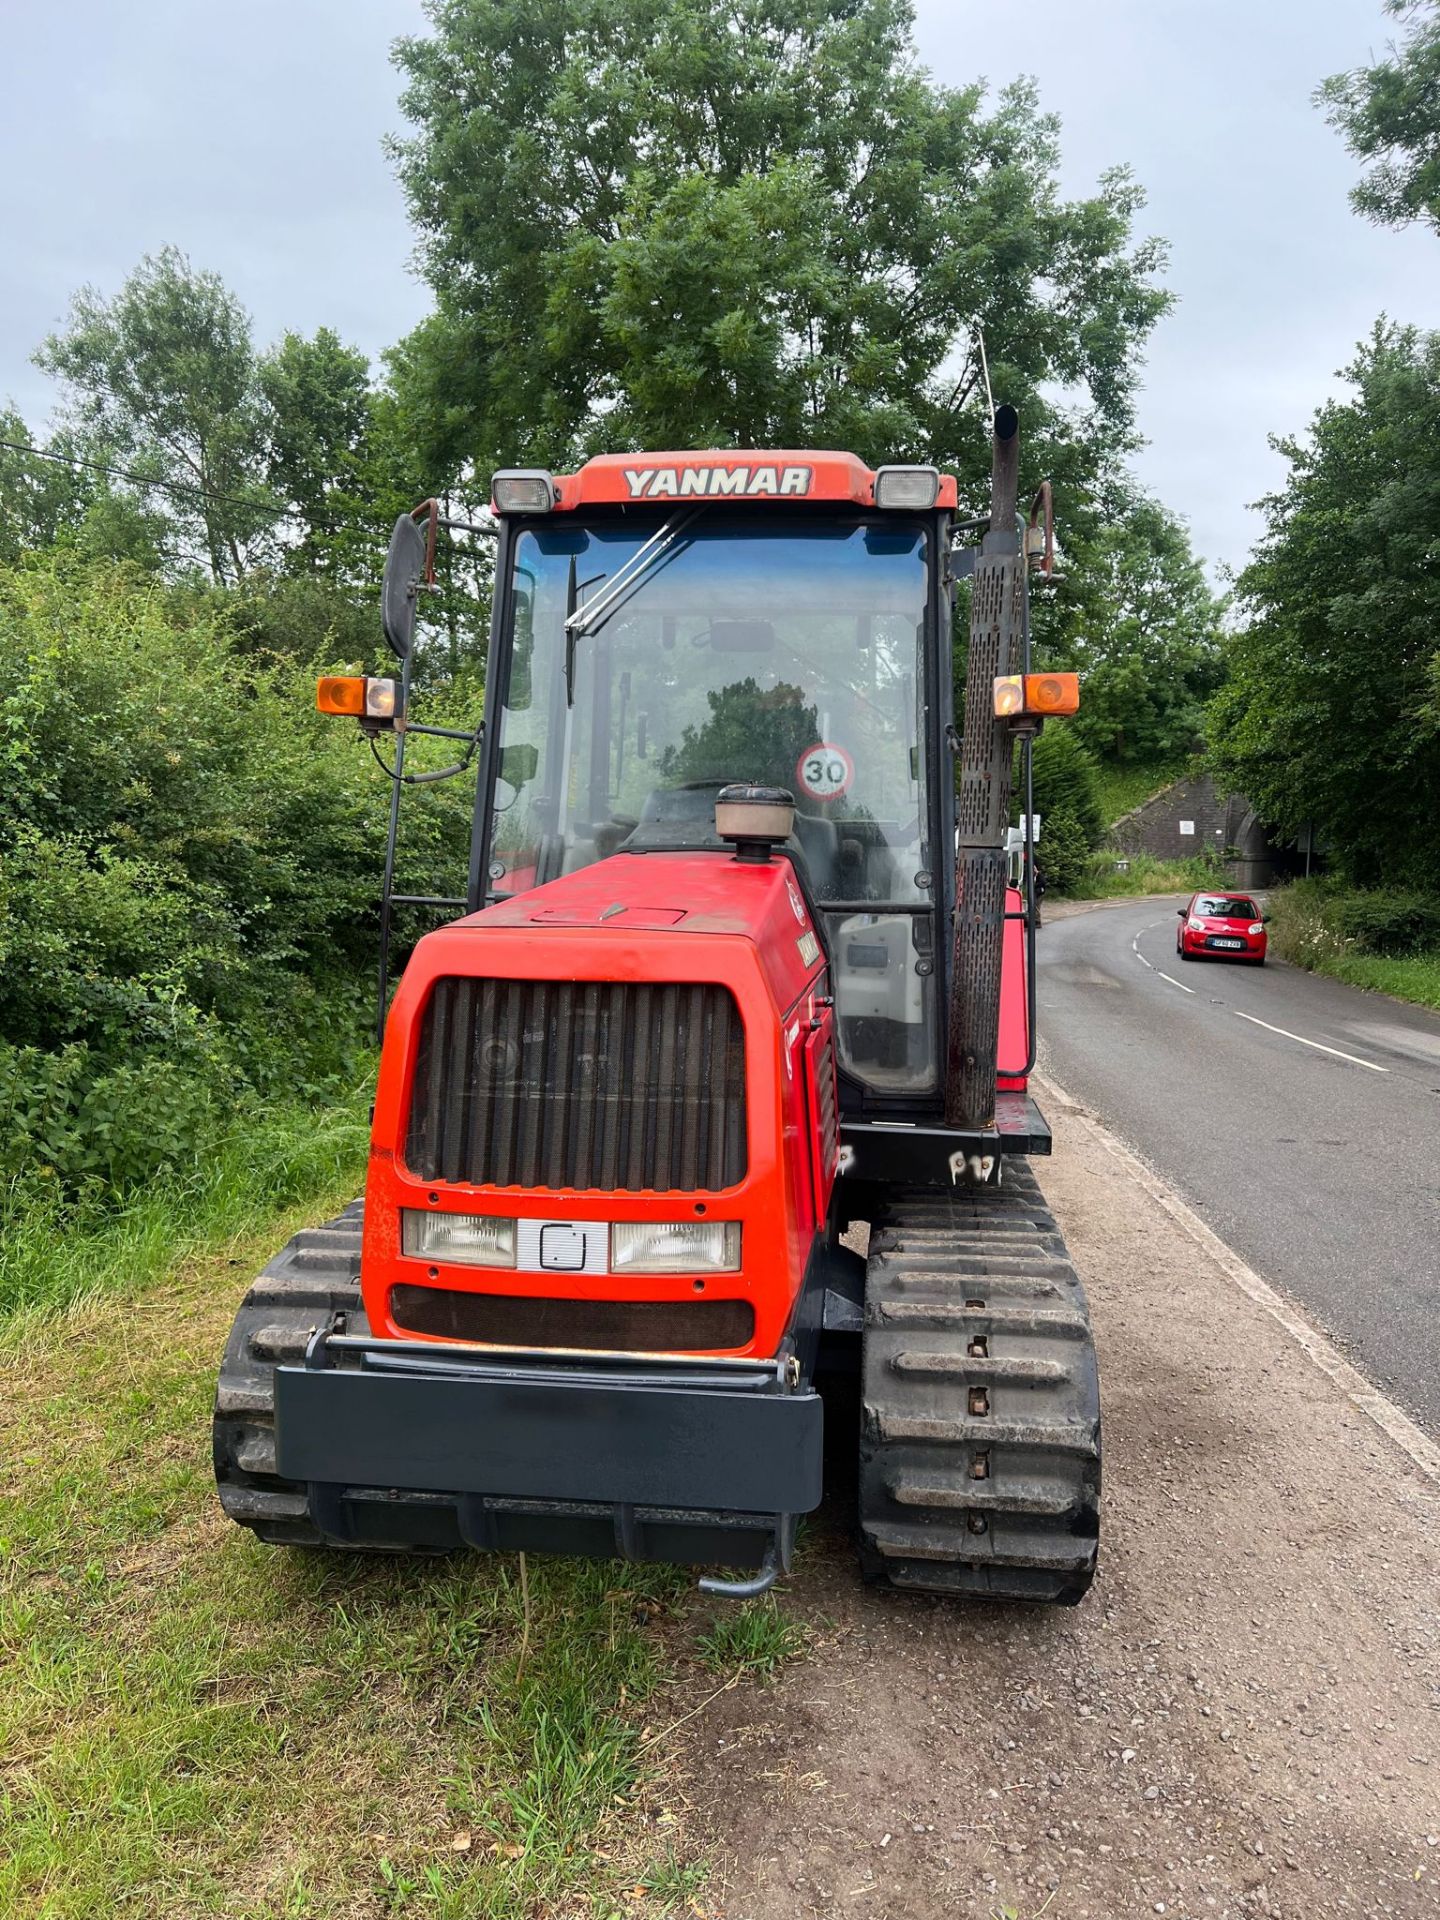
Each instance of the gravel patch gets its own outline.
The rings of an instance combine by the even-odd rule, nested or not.
[[[1073,1118],[1059,1109],[1054,1160],[1038,1169],[1090,1291],[1098,1333],[1106,1427],[1106,1490],[1099,1580],[1081,1608],[1066,1612],[971,1606],[877,1593],[860,1587],[849,1540],[854,1487],[840,1486],[812,1531],[784,1603],[810,1625],[814,1649],[760,1698],[724,1696],[692,1725],[685,1766],[718,1872],[703,1911],[732,1920],[793,1920],[797,1914],[1071,1920],[1129,1917],[1440,1915],[1440,1492]]]

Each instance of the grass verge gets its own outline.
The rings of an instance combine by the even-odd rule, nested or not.
[[[343,1188],[351,1198],[364,1179],[369,1081],[340,1105],[319,1113],[304,1108],[272,1110],[182,1173],[117,1197],[107,1190],[91,1199],[66,1197],[34,1175],[0,1197],[0,1321],[18,1314],[56,1311],[101,1293],[118,1297],[144,1289],[195,1250],[254,1231],[281,1208],[299,1202],[320,1202]]]
[[[1335,956],[1315,965],[1313,969],[1357,987],[1387,994],[1395,998],[1440,1010],[1440,952],[1398,957],[1359,954]]]
[[[690,1599],[689,1576],[674,1570],[531,1559],[523,1574],[516,1557],[366,1558],[265,1549],[220,1517],[209,1478],[208,1421],[216,1360],[239,1293],[277,1241],[316,1212],[310,1203],[258,1235],[200,1255],[124,1305],[98,1297],[62,1316],[23,1315],[3,1352],[0,1443],[7,1465],[0,1538],[0,1912],[17,1920],[72,1920],[394,1916],[478,1920],[492,1916],[697,1913],[706,1868],[687,1851],[675,1756],[681,1728],[717,1686],[750,1685],[798,1649],[800,1639],[775,1606],[718,1612]]]
[[[1269,895],[1271,947],[1282,959],[1350,984],[1440,1011],[1440,948],[1416,944],[1420,936],[1402,917],[1414,896],[1347,889],[1326,879],[1299,880]],[[1395,941],[1414,950],[1398,952],[1375,952],[1372,946]],[[1433,900],[1428,903],[1431,917],[1436,910]]]

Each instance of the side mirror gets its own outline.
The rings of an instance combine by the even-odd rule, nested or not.
[[[1187,916],[1187,909],[1182,907],[1177,910],[1177,917],[1183,919]]]
[[[426,503],[430,510],[424,527],[410,514],[402,515],[397,521],[391,536],[382,583],[382,623],[385,639],[397,657],[404,661],[411,649],[418,609],[418,596],[426,581],[430,546],[429,533],[435,514],[434,503]]]

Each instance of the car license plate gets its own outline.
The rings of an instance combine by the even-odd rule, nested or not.
[[[1232,949],[1241,949],[1245,944],[1243,940],[1238,938],[1214,937],[1212,943],[1216,947]]]

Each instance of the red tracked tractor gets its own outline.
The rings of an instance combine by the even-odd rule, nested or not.
[[[865,1574],[904,1589],[1075,1602],[1089,1587],[1096,1557],[1100,1422],[1095,1358],[1083,1291],[1026,1160],[1051,1144],[1025,1083],[1034,1061],[1033,873],[1006,877],[1014,741],[1076,704],[1073,679],[1028,673],[1027,563],[1049,553],[1048,528],[1017,514],[1018,421],[998,410],[989,518],[960,523],[953,477],[826,452],[713,452],[599,457],[569,477],[522,469],[495,475],[496,583],[466,913],[417,943],[387,1014],[365,1200],[282,1250],[243,1302],[222,1364],[213,1438],[223,1508],[267,1541],[358,1549],[518,1548],[706,1564],[710,1591],[754,1594],[789,1566],[797,1521],[821,1501],[824,1379],[858,1374],[858,1533]],[[386,633],[404,662],[400,681],[323,682],[320,702],[405,745],[416,602],[433,558],[434,511],[397,526],[386,578]],[[952,594],[973,574],[966,711],[952,715]],[[393,896],[394,812],[384,920]]]

